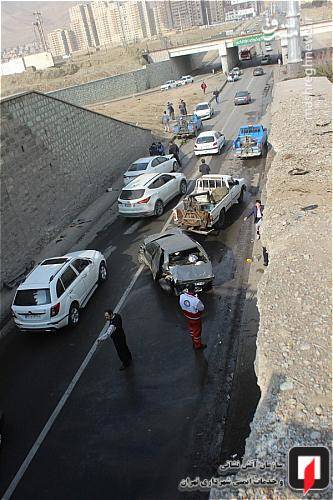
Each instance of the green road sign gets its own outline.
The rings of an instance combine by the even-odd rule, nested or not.
[[[233,40],[233,45],[236,46],[250,45],[256,43],[263,41],[271,41],[275,38],[275,34],[274,33],[269,35],[263,34],[256,34],[241,38],[237,38]]]

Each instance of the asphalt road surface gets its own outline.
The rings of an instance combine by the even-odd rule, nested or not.
[[[142,220],[125,220],[110,212],[110,221],[90,243],[89,247],[103,251],[108,248],[109,281],[99,288],[82,314],[80,327],[72,331],[67,329],[55,334],[20,334],[13,329],[0,343],[0,407],[5,413],[5,434],[0,456],[0,494],[3,495],[15,476],[12,499],[114,499],[160,499],[173,500],[182,496],[177,489],[179,481],[195,469],[200,475],[200,457],[208,461],[215,442],[215,422],[209,419],[213,405],[220,404],[217,397],[224,376],[223,367],[233,342],[230,326],[231,318],[237,317],[237,299],[240,287],[240,278],[246,279],[244,260],[250,250],[254,224],[243,222],[244,211],[254,196],[266,159],[235,160],[230,149],[232,141],[240,125],[259,121],[269,103],[272,84],[272,67],[266,67],[264,77],[253,77],[251,68],[246,69],[240,81],[227,84],[221,95],[221,103],[215,106],[215,116],[205,123],[205,130],[216,129],[224,132],[228,141],[223,155],[211,158],[211,171],[245,176],[254,187],[247,195],[245,203],[231,209],[226,229],[218,234],[199,239],[206,249],[212,261],[216,278],[213,290],[202,296],[206,309],[203,324],[203,340],[209,347],[203,352],[195,354],[176,298],[167,296],[154,283],[148,271],[138,271],[137,254],[140,243],[146,235],[158,232],[168,223],[171,208],[178,202],[171,203],[162,217]],[[116,306],[123,296],[121,311],[129,345],[134,357],[133,366],[125,372],[118,371],[120,364],[111,341],[104,342],[90,359],[73,391],[41,443],[36,441],[103,327],[105,308]],[[236,91],[247,89],[251,92],[254,101],[249,105],[234,107],[233,98]],[[190,180],[197,175],[198,158],[192,157],[183,170]],[[26,463],[27,469],[15,477],[31,449],[33,454]],[[210,431],[201,439],[203,423],[206,419]]]

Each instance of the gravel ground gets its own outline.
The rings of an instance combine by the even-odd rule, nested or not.
[[[275,156],[268,174],[265,218],[261,243],[268,248],[270,262],[258,287],[258,306],[260,314],[260,326],[257,343],[256,371],[261,392],[261,398],[251,426],[251,434],[247,440],[243,464],[256,458],[259,462],[280,463],[284,466],[278,470],[251,470],[239,472],[234,479],[247,480],[252,477],[277,480],[276,486],[234,486],[212,491],[211,498],[218,499],[245,498],[301,498],[303,493],[293,491],[287,487],[287,451],[294,446],[331,446],[331,360],[331,164],[332,119],[331,114],[331,85],[326,78],[304,78],[279,83],[275,88],[272,109],[272,126],[269,140],[275,151]],[[307,498],[332,498],[332,490],[307,494]]]

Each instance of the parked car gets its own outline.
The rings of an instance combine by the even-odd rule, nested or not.
[[[195,108],[194,113],[203,120],[205,119],[209,119],[213,116],[214,112],[213,108],[211,106],[208,102],[201,102],[203,103],[198,103]]]
[[[165,83],[166,84],[161,85],[160,89],[161,91],[168,90],[172,88],[177,88],[175,87],[179,86],[175,80],[170,80]]]
[[[223,147],[225,143],[225,135],[218,131],[206,131],[200,133],[196,140],[194,147],[194,152],[196,156],[200,155],[215,154],[220,154]]]
[[[207,254],[201,245],[195,241],[178,229],[174,229],[163,233],[151,235],[145,239],[139,250],[139,262],[144,263],[150,270],[154,279],[161,287],[165,291],[179,295],[187,288],[189,284],[194,284],[197,292],[208,290],[211,288],[214,277],[211,263]]]
[[[239,91],[235,94],[234,103],[235,105],[244,104],[249,104],[251,101],[251,96],[249,92],[247,91]]]
[[[173,123],[171,128],[173,134],[180,138],[197,136],[199,131],[202,127],[202,120],[195,114],[190,115],[181,115],[177,117],[175,122]]]
[[[134,179],[134,178],[147,173],[156,173],[161,172],[166,173],[176,171],[178,167],[178,163],[177,162],[172,154],[168,155],[158,156],[152,156],[141,158],[132,163],[132,164],[124,174],[124,185],[126,185]]]
[[[12,306],[12,311],[15,324],[20,330],[33,331],[50,331],[57,330],[67,325],[73,327],[78,325],[80,317],[80,310],[84,308],[99,284],[107,280],[107,271],[106,258],[97,250],[84,250],[83,251],[73,252],[60,257],[55,257],[44,260],[33,269],[19,286],[16,291]]]
[[[185,75],[187,76],[182,76],[176,83],[180,85],[185,85],[191,83],[195,82],[194,81],[193,77],[190,75]]]
[[[264,75],[264,71],[263,68],[259,67],[258,67],[254,69],[253,72],[253,76],[260,76]]]
[[[148,173],[140,176],[127,185],[123,188],[118,199],[118,210],[120,215],[127,217],[161,216],[167,203],[176,196],[185,194],[187,190],[187,184],[186,177],[181,173],[174,173],[170,174],[164,173]]]
[[[260,64],[265,65],[269,64],[271,63],[271,59],[270,55],[266,55],[261,58]]]
[[[239,80],[240,78],[238,73],[233,73],[232,71],[230,72],[229,73],[227,79],[228,82],[234,82]]]

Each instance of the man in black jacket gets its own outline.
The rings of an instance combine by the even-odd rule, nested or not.
[[[181,166],[181,164],[179,156],[179,147],[173,142],[175,141],[170,141],[169,146],[169,154],[172,154],[175,158],[176,159],[179,166],[180,168]]]
[[[262,205],[260,200],[256,200],[255,205],[244,219],[245,222],[249,217],[253,216],[254,218],[254,222],[256,226],[256,238],[260,240],[260,225],[261,227],[263,221],[263,217],[264,205]]]
[[[110,309],[105,312],[105,318],[109,323],[108,329],[104,334],[99,337],[97,342],[99,343],[111,337],[113,341],[118,355],[122,363],[120,370],[123,370],[130,366],[132,362],[132,356],[130,351],[127,345],[126,338],[122,325],[122,319],[119,313],[115,313]]]

